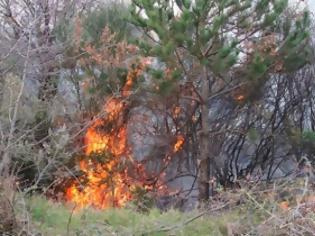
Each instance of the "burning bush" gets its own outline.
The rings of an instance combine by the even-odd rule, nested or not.
[[[66,199],[74,203],[77,207],[92,206],[98,208],[119,207],[123,206],[133,198],[133,193],[139,193],[139,189],[144,192],[165,189],[162,185],[158,175],[152,176],[147,173],[145,165],[133,159],[130,148],[127,141],[127,135],[128,113],[130,108],[127,102],[131,93],[131,89],[134,82],[141,73],[147,61],[144,61],[144,65],[132,67],[128,73],[125,85],[123,87],[119,96],[109,98],[105,104],[99,117],[95,118],[93,122],[87,130],[84,138],[85,150],[85,155],[79,159],[77,165],[81,172],[80,176],[74,179],[70,185],[66,190]],[[184,142],[184,136],[179,136],[171,152],[175,153],[181,149]]]

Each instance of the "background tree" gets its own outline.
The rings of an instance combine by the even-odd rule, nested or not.
[[[214,98],[233,93],[239,102],[255,101],[261,96],[259,92],[269,80],[274,79],[274,75],[298,69],[306,63],[303,59],[294,69],[291,62],[295,57],[306,58],[307,52],[303,48],[308,39],[308,34],[307,30],[309,25],[308,13],[306,12],[293,24],[288,25],[285,32],[278,32],[277,27],[284,21],[281,17],[289,4],[286,0],[270,1],[216,1],[200,0],[192,1],[188,0],[178,1],[141,0],[132,0],[132,23],[143,30],[146,36],[147,40],[136,40],[144,55],[154,57],[171,72],[171,76],[166,76],[164,71],[154,70],[152,75],[159,87],[160,91],[170,94],[181,85],[191,86],[192,90],[196,92],[197,108],[193,115],[199,117],[199,121],[197,133],[197,147],[199,200],[203,201],[209,198],[210,184],[214,177],[215,155],[210,144],[215,143],[220,146],[221,141],[210,133],[211,125],[209,118],[209,107]]]
[[[57,40],[56,35],[56,30],[62,21],[72,21],[73,16],[84,8],[81,8],[84,3],[72,1],[57,1],[51,0],[39,1],[35,0],[29,1],[17,1],[5,0],[0,2],[1,32],[1,46],[3,49],[1,52],[1,66],[4,73],[1,74],[2,78],[11,73],[18,76],[22,82],[20,93],[13,109],[9,112],[9,116],[13,114],[14,119],[11,122],[11,127],[9,133],[8,144],[13,137],[13,134],[17,133],[17,124],[19,120],[17,114],[22,104],[21,100],[28,96],[28,103],[32,103],[31,98],[36,97],[37,102],[41,108],[34,113],[35,133],[35,138],[39,146],[43,147],[43,143],[48,137],[52,119],[49,113],[57,93],[58,86],[61,70],[60,66],[63,56],[63,51],[69,44],[64,44]],[[7,169],[10,165],[10,157],[7,161],[3,160]],[[34,92],[31,96],[26,95],[28,91]],[[6,79],[2,79],[3,84]]]

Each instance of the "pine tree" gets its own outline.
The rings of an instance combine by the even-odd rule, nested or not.
[[[172,69],[174,76],[173,81],[168,79],[166,87],[172,87],[172,83],[183,83],[188,82],[193,83],[199,94],[200,100],[199,113],[201,117],[201,131],[199,136],[198,177],[199,198],[201,202],[209,199],[211,177],[213,177],[213,161],[209,144],[210,140],[208,116],[209,112],[209,101],[211,97],[232,92],[238,89],[246,93],[238,98],[243,99],[254,99],[258,89],[262,88],[266,81],[272,78],[272,73],[283,73],[296,70],[305,65],[308,53],[305,46],[309,36],[308,32],[309,22],[308,12],[304,12],[293,24],[293,19],[288,19],[283,15],[288,6],[288,0],[194,0],[133,0],[131,8],[131,22],[145,33],[146,38],[136,40],[144,55],[158,58],[162,64]],[[166,86],[164,76],[155,69],[151,76],[159,78],[161,87]],[[198,73],[191,73],[193,69]]]

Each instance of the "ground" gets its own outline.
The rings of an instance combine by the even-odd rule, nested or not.
[[[261,186],[254,186],[235,191],[222,192],[205,209],[198,209],[188,212],[183,212],[173,209],[163,212],[155,208],[144,211],[131,204],[121,209],[112,209],[98,210],[90,208],[76,210],[72,204],[53,201],[37,195],[29,196],[18,195],[14,203],[16,220],[19,226],[16,231],[28,233],[27,235],[42,235],[53,236],[74,235],[78,236],[93,235],[140,236],[184,236],[188,236],[253,235],[315,235],[315,204],[313,192],[302,180],[299,186],[288,183],[280,184],[280,183]]]

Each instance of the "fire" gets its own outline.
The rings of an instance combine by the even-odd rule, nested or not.
[[[95,119],[92,125],[88,128],[84,138],[85,150],[85,157],[79,161],[78,166],[82,174],[72,182],[65,192],[65,199],[75,204],[76,208],[81,208],[90,206],[101,209],[112,207],[120,207],[125,206],[127,202],[133,199],[132,191],[139,187],[148,191],[157,190],[161,192],[166,191],[166,185],[157,179],[152,178],[147,174],[143,165],[133,160],[127,142],[127,122],[125,119],[127,110],[126,99],[131,93],[134,82],[141,72],[144,67],[140,67],[131,70],[128,74],[126,82],[119,97],[112,98],[107,101],[103,107],[104,117]],[[185,140],[182,135],[178,135],[171,152],[175,153],[182,149]]]
[[[85,153],[88,157],[95,155],[97,160],[89,159],[84,159],[80,161],[79,166],[86,179],[79,179],[83,182],[88,182],[82,186],[75,182],[66,190],[66,196],[67,200],[74,202],[78,207],[91,206],[98,208],[119,207],[123,205],[132,198],[130,190],[130,182],[128,178],[127,171],[121,165],[123,159],[128,159],[128,150],[126,142],[126,125],[123,125],[117,129],[106,126],[112,122],[117,123],[117,120],[120,116],[124,108],[122,102],[117,99],[112,99],[105,105],[104,109],[106,113],[106,119],[97,119],[91,127],[87,131],[85,137]]]
[[[175,153],[181,150],[185,141],[184,137],[182,135],[178,135],[180,136],[177,136],[177,140],[174,146],[174,149],[173,150]]]
[[[128,73],[127,80],[121,92],[121,97],[111,99],[107,101],[103,109],[105,118],[97,118],[94,122],[88,129],[85,135],[84,141],[85,145],[85,153],[87,157],[79,162],[79,167],[83,174],[82,177],[73,182],[69,188],[67,188],[65,194],[66,200],[73,202],[79,208],[87,206],[92,206],[101,209],[111,207],[119,207],[123,206],[132,199],[132,195],[131,190],[140,184],[133,180],[128,175],[127,161],[132,162],[127,144],[127,126],[123,119],[126,107],[123,101],[130,93],[134,80],[141,72],[141,68],[135,68]]]
[[[242,102],[245,98],[245,96],[243,95],[238,95],[235,99],[240,102],[241,100]]]

